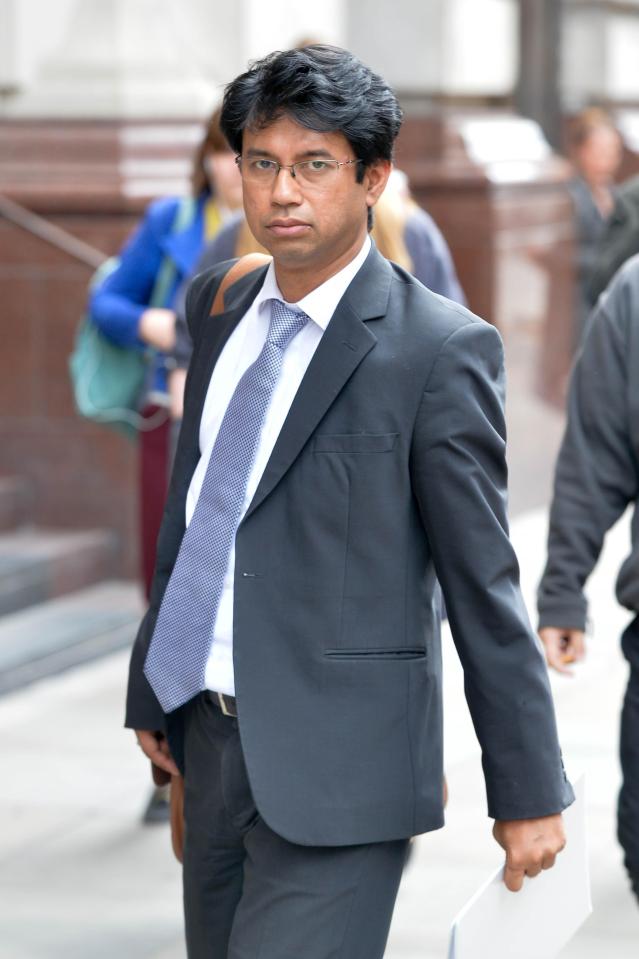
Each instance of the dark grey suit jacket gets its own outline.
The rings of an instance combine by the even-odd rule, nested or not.
[[[573,799],[562,766],[545,666],[530,628],[518,585],[518,568],[507,533],[502,348],[496,329],[429,290],[373,249],[338,306],[312,360],[236,538],[234,617],[234,662],[240,733],[250,781],[259,812],[272,829],[297,844],[336,845],[391,840],[442,826],[442,699],[440,634],[434,588],[437,573],[442,585],[457,647],[465,670],[467,698],[482,749],[490,816],[502,819],[535,817],[560,811]],[[266,269],[258,270],[228,290],[225,314],[209,318],[210,306],[228,263],[195,279],[186,306],[195,350],[187,378],[184,418],[160,539],[151,603],[133,650],[126,725],[155,730],[164,718],[141,670],[154,623],[185,529],[185,496],[199,457],[199,423],[212,369],[225,343],[260,288]],[[168,716],[168,736],[177,761],[182,762],[180,712]]]

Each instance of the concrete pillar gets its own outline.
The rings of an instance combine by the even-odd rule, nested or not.
[[[210,109],[217,95],[211,83],[203,78],[190,44],[191,18],[183,16],[178,6],[170,0],[75,0],[65,35],[56,49],[40,65],[32,85],[8,104],[6,112],[11,116],[104,117],[135,118],[200,116]]]
[[[550,143],[557,149],[561,143],[561,110],[559,77],[561,57],[561,9],[555,0],[520,0],[519,50],[520,54],[518,81],[515,102],[519,113],[538,121]]]
[[[577,110],[594,101],[625,102],[639,101],[639,74],[636,67],[639,47],[639,0],[615,4],[602,0],[564,0],[563,29],[563,50],[562,88],[564,104],[569,111]]]
[[[422,95],[429,97],[464,97],[509,96],[514,88],[517,66],[517,20],[518,6],[515,0],[424,0],[418,3],[413,0],[394,0],[391,11],[386,0],[349,0],[347,7],[346,45],[386,78],[400,93]]]
[[[15,48],[16,26],[16,13],[15,0],[0,0],[0,97],[7,96],[16,89],[17,81],[17,61]]]
[[[276,3],[266,3],[262,0],[243,0],[244,8],[245,45],[244,52],[247,60],[255,59],[276,50],[288,49],[302,40],[313,40],[341,45],[345,45],[345,14],[350,0],[326,0],[308,5],[295,0],[280,0]]]
[[[197,27],[195,42],[199,62],[205,73],[218,85],[223,85],[247,68],[249,61],[260,58],[273,51],[290,48],[304,38],[341,45],[345,43],[345,13],[349,0],[325,0],[320,4],[305,5],[297,0],[275,0],[269,4],[261,0],[237,0],[227,3],[214,3],[209,0],[187,0]]]

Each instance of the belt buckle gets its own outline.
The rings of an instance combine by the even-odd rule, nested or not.
[[[216,696],[217,694],[218,703],[224,716],[233,717],[233,713],[228,710],[225,699],[225,695],[217,691]]]

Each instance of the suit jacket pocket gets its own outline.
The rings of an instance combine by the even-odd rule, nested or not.
[[[426,647],[393,647],[387,648],[367,647],[365,648],[342,648],[328,649],[323,652],[326,658],[338,660],[369,660],[373,659],[391,661],[414,659],[423,659],[426,655]]]
[[[370,433],[357,433],[353,434],[317,434],[314,438],[313,451],[321,453],[341,453],[364,454],[387,452],[391,451],[395,446],[399,433],[386,433],[382,434]]]

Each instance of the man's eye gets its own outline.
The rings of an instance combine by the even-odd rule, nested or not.
[[[310,172],[316,173],[325,171],[329,165],[326,161],[317,159],[318,160],[311,160],[306,164],[307,168]]]
[[[254,159],[251,164],[254,169],[261,172],[271,172],[276,166],[275,162],[271,160],[262,158]]]

